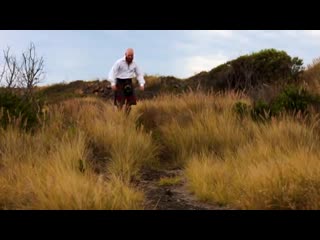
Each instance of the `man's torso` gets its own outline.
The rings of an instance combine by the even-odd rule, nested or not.
[[[124,79],[133,78],[136,76],[136,68],[137,66],[135,62],[131,62],[129,65],[124,59],[121,59],[117,61],[117,66],[116,78]]]

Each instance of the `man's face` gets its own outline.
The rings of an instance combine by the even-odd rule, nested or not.
[[[126,59],[127,63],[131,63],[132,62],[134,57],[133,53],[130,52],[126,54]]]

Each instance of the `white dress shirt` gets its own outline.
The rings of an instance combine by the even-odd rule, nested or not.
[[[109,80],[110,82],[113,87],[116,83],[116,79],[118,78],[123,79],[137,77],[138,83],[139,81],[140,86],[144,86],[145,82],[142,72],[134,60],[129,65],[126,61],[124,57],[115,62],[109,73]]]

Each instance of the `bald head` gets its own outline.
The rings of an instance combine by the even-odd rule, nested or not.
[[[125,53],[125,57],[127,62],[130,63],[133,61],[134,55],[134,50],[132,48],[128,48]]]

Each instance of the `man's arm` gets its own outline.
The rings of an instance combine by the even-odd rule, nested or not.
[[[116,85],[116,76],[119,66],[118,62],[119,61],[115,62],[109,73],[109,80],[111,84],[112,87]]]
[[[143,90],[144,89],[145,81],[143,74],[143,73],[140,68],[136,65],[135,71],[137,79],[140,85],[140,88]]]

